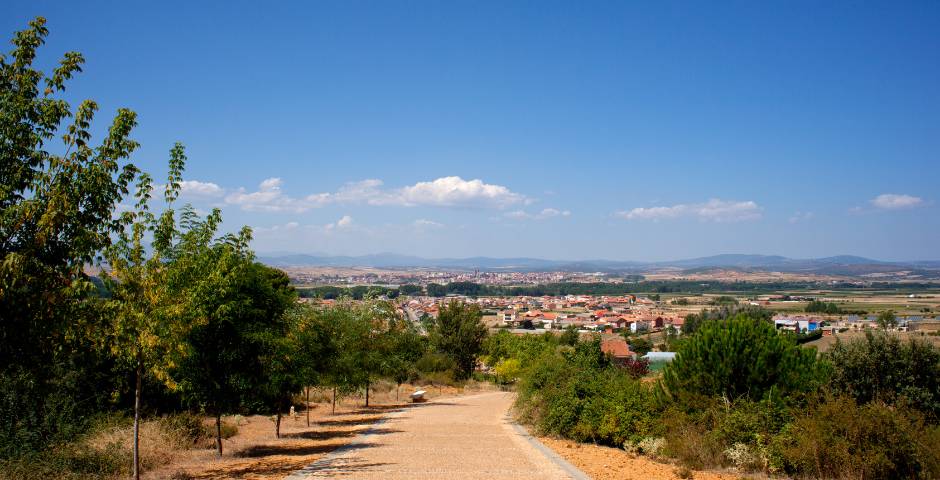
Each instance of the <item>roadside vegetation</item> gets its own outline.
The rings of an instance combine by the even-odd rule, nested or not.
[[[187,159],[184,145],[177,143],[169,150],[168,175],[158,183],[128,161],[139,145],[132,137],[137,118],[133,111],[119,108],[103,138],[93,140],[96,103],[88,99],[74,109],[62,97],[69,79],[82,71],[83,56],[69,51],[49,75],[32,67],[49,31],[40,17],[14,36],[12,51],[0,57],[0,344],[0,478],[100,478],[134,476],[162,462],[161,452],[183,448],[214,448],[221,457],[225,438],[235,435],[238,426],[223,422],[223,415],[261,413],[275,418],[271,437],[280,437],[281,419],[292,407],[305,408],[312,387],[334,391],[333,398],[361,391],[368,406],[370,386],[382,378],[383,384],[460,382],[471,376],[485,332],[479,310],[455,303],[443,309],[423,338],[390,302],[369,297],[359,302],[343,299],[330,309],[301,305],[285,273],[255,262],[249,227],[223,235],[221,211],[198,212],[189,205],[176,206]]]
[[[787,475],[802,478],[937,478],[940,474],[940,429],[937,410],[940,387],[940,350],[921,340],[903,342],[884,332],[869,332],[864,339],[848,344],[839,344],[824,356],[797,344],[795,337],[777,332],[764,313],[751,308],[729,308],[708,312],[685,324],[691,329],[678,344],[676,359],[660,373],[637,379],[621,364],[603,356],[598,338],[565,345],[552,334],[516,336],[501,332],[487,339],[484,359],[497,365],[517,364],[512,377],[520,394],[515,408],[520,418],[545,434],[621,448],[658,459],[675,461],[685,468],[735,468],[740,471]]]

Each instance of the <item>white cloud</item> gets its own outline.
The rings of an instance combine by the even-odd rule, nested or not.
[[[789,218],[789,223],[794,224],[804,221],[812,220],[816,215],[812,212],[799,212],[799,211]]]
[[[513,192],[504,186],[485,183],[480,179],[466,180],[454,175],[397,189],[383,189],[383,182],[377,178],[348,183],[335,192],[311,194],[301,198],[290,197],[281,191],[282,179],[270,178],[261,182],[257,191],[248,193],[243,187],[225,197],[227,203],[241,206],[244,210],[277,212],[284,211],[301,212],[331,204],[363,204],[379,206],[421,206],[487,208],[501,209],[519,203],[526,203],[529,199],[523,195]]]
[[[889,210],[894,210],[912,208],[925,204],[922,198],[905,194],[880,194],[869,202],[878,209]]]
[[[616,212],[616,216],[629,220],[656,220],[689,217],[698,219],[702,221],[732,222],[761,219],[761,208],[753,201],[729,201],[718,199],[711,199],[705,203],[689,204],[679,204],[671,206],[640,207],[627,211]]]
[[[413,226],[420,228],[440,228],[445,226],[441,223],[430,220],[424,219],[418,219],[413,222]]]
[[[225,194],[225,190],[216,183],[208,182],[203,182],[196,180],[185,180],[180,182],[180,194],[186,196],[211,197],[219,197]]]
[[[567,210],[560,210],[553,208],[546,208],[536,213],[530,213],[523,210],[518,210],[507,212],[504,216],[514,219],[524,220],[528,219],[541,220],[558,217],[567,217],[571,215],[571,212]]]
[[[345,215],[334,223],[327,224],[324,228],[328,230],[332,230],[347,229],[353,226],[354,222],[352,217],[348,215]]]
[[[412,186],[402,188],[395,193],[394,197],[404,205],[418,205],[456,207],[504,208],[511,205],[525,202],[526,197],[520,194],[512,192],[505,186],[485,183],[479,179],[465,180],[457,176],[441,177],[429,182],[419,182]]]
[[[280,187],[283,182],[280,178],[273,177],[263,180],[259,185],[259,191],[247,193],[243,187],[225,197],[226,203],[242,206],[243,210],[254,211],[279,212],[288,211],[300,213],[312,207],[308,202],[292,198],[283,193]]]

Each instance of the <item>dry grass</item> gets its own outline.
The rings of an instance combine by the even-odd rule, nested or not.
[[[191,448],[180,436],[165,430],[159,421],[153,420],[142,422],[140,432],[140,448],[141,464],[144,471],[173,461],[179,453]],[[126,452],[128,459],[128,469],[130,469],[131,454],[133,446],[133,425],[106,428],[87,439],[83,444],[88,448],[95,449],[103,452],[117,445],[122,451]]]

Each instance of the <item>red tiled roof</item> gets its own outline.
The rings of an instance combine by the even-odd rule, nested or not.
[[[614,338],[612,339],[603,340],[601,344],[601,348],[604,353],[608,353],[617,358],[633,357],[633,353],[629,349],[629,347],[625,340],[621,338]]]

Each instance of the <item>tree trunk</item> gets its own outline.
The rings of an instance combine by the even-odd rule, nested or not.
[[[337,390],[335,386],[333,387],[332,404],[332,414],[335,414],[336,400],[336,392]]]
[[[400,391],[401,384],[399,383],[396,388],[396,402],[398,402],[399,401]]]
[[[365,406],[368,407],[369,405],[369,395],[370,385],[370,381],[367,380],[366,386],[365,397]]]
[[[140,466],[139,443],[140,411],[140,407],[142,391],[142,358],[138,352],[136,372],[135,403],[134,410],[134,433],[133,456],[133,475],[135,480],[140,480]]]
[[[216,439],[218,455],[221,459],[223,452],[222,438],[221,429],[221,411],[216,412]]]
[[[280,405],[278,405],[278,408],[276,420],[276,438],[280,439],[280,430],[282,415]]]
[[[309,387],[306,387],[306,399],[305,403],[306,417],[306,422],[308,428],[310,425],[310,410],[309,391]]]

